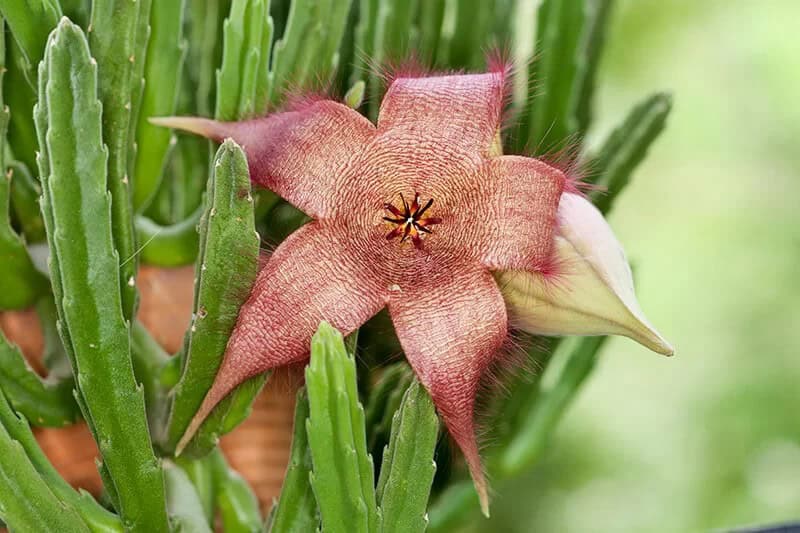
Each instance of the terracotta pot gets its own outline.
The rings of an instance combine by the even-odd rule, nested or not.
[[[264,508],[268,508],[279,493],[288,460],[291,440],[295,393],[302,379],[295,372],[282,372],[271,378],[254,404],[252,415],[238,428],[222,439],[221,446],[231,465],[249,481]],[[138,278],[141,299],[138,317],[160,344],[171,354],[180,348],[191,316],[194,271],[192,267],[165,269],[142,266]],[[45,453],[68,482],[96,494],[101,490],[101,483],[94,461],[98,454],[96,446],[84,422],[65,428],[36,428],[34,432]],[[41,361],[43,345],[38,316],[31,310],[0,313],[0,327],[11,341],[17,343],[36,371],[43,372]]]

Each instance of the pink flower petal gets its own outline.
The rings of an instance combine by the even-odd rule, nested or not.
[[[566,181],[563,173],[541,161],[532,158],[516,156],[501,156],[490,159],[486,169],[492,176],[488,180],[496,184],[493,201],[493,212],[486,224],[491,224],[492,234],[484,251],[483,264],[492,270],[518,270],[539,271],[546,268],[552,253],[555,220],[560,198]]]
[[[464,153],[488,155],[493,141],[501,125],[506,77],[504,71],[481,74],[458,75],[412,78],[398,78],[393,81],[383,99],[378,120],[378,128],[380,132],[396,129],[405,129],[419,139],[434,140]]]
[[[243,305],[226,349],[225,357],[212,386],[182,439],[179,451],[187,443],[214,407],[238,385],[249,378],[273,368],[305,360],[308,356],[311,338],[322,320],[327,321],[345,335],[353,331],[385,306],[385,287],[377,281],[367,266],[349,260],[335,234],[313,221],[293,233],[278,247],[258,276],[248,301]]]
[[[272,114],[266,117],[238,122],[220,122],[208,119],[188,117],[170,117],[151,119],[153,123],[196,133],[218,141],[230,136],[245,149],[253,182],[270,189],[313,218],[319,219],[331,215],[337,196],[337,178],[344,174],[344,170],[360,153],[375,133],[375,128],[367,119],[347,106],[328,100],[320,100],[296,110]]]
[[[407,358],[420,380],[429,392],[449,432],[464,453],[479,496],[484,513],[488,515],[488,494],[477,445],[473,421],[475,397],[481,377],[500,349],[507,334],[507,321],[505,304],[492,276],[488,272],[466,268],[459,272],[453,272],[446,278],[423,280],[391,294],[388,307],[399,338]]]

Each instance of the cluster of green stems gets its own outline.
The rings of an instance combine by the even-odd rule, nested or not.
[[[30,370],[18,349],[0,334],[0,517],[15,531],[210,531],[217,516],[226,531],[401,531],[449,531],[478,511],[477,496],[461,470],[435,468],[449,457],[431,400],[403,363],[387,365],[373,334],[345,338],[323,323],[314,339],[304,388],[298,394],[291,458],[281,495],[269,516],[261,516],[255,496],[218,450],[219,438],[244,420],[266,377],[257,377],[242,385],[215,410],[179,458],[174,449],[213,380],[239,308],[257,272],[260,242],[276,242],[306,219],[268,191],[251,191],[245,153],[230,140],[217,148],[204,140],[181,138],[150,124],[147,117],[183,113],[233,120],[260,115],[278,107],[290,90],[318,85],[345,94],[345,101],[374,119],[383,86],[378,66],[414,53],[435,69],[482,69],[486,45],[508,43],[523,80],[510,105],[517,122],[503,143],[513,152],[532,146],[551,152],[566,150],[592,171],[593,201],[605,214],[662,129],[671,106],[669,96],[655,93],[636,106],[604,143],[592,151],[581,144],[591,124],[595,81],[613,0],[545,0],[523,25],[515,20],[528,12],[526,1],[436,0],[272,0],[93,0],[17,0],[0,0],[4,39],[0,39],[0,170],[0,311],[35,307],[44,331],[46,379]],[[547,379],[520,377],[489,408],[500,414],[485,461],[496,484],[535,465],[560,418],[594,366],[604,338],[589,338],[571,342],[536,343],[529,355],[544,366]],[[175,356],[166,355],[136,318],[138,304],[137,271],[140,263],[164,267],[195,264],[194,308],[183,347]],[[85,419],[99,448],[104,504],[66,484],[43,454],[28,425],[59,427]],[[46,243],[50,266],[43,272],[32,251]],[[373,363],[356,372],[355,351]]]

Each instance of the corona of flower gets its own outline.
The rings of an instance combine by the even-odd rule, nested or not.
[[[160,124],[187,130],[218,140],[231,137],[246,149],[253,182],[274,191],[314,219],[287,238],[269,258],[240,314],[215,381],[184,438],[184,445],[215,405],[245,379],[276,367],[307,359],[312,335],[323,319],[347,335],[387,306],[407,359],[430,394],[450,434],[464,453],[483,506],[488,513],[488,497],[473,424],[475,398],[482,375],[498,354],[509,332],[508,310],[494,274],[511,271],[543,280],[558,274],[557,215],[562,194],[570,187],[563,173],[537,159],[499,154],[498,141],[506,87],[506,68],[497,68],[487,73],[394,79],[387,90],[376,125],[343,104],[321,99],[264,118],[228,123],[196,118],[157,119]],[[585,332],[566,323],[556,332],[560,318],[547,324],[547,334]]]

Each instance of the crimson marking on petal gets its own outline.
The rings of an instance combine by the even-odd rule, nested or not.
[[[386,235],[386,240],[390,240],[396,237],[402,233],[403,227],[402,225],[399,225],[391,231]]]
[[[411,208],[411,212],[416,213],[419,211],[419,194],[415,193],[413,202],[412,203]],[[428,201],[430,202],[428,203],[432,203],[432,199]],[[422,213],[418,213],[419,216]]]
[[[429,218],[425,218],[418,220],[418,226],[424,227],[441,223],[442,219],[439,217],[427,217]]]
[[[424,214],[427,209],[433,204],[433,199],[429,199],[428,201],[423,208],[418,210],[417,212],[417,216],[420,217]],[[417,201],[415,197],[415,204],[416,202]],[[416,204],[417,206],[420,204]]]
[[[393,204],[389,203],[385,203],[384,205],[386,210],[388,210],[394,215],[397,217],[403,217],[403,212],[396,208]]]

